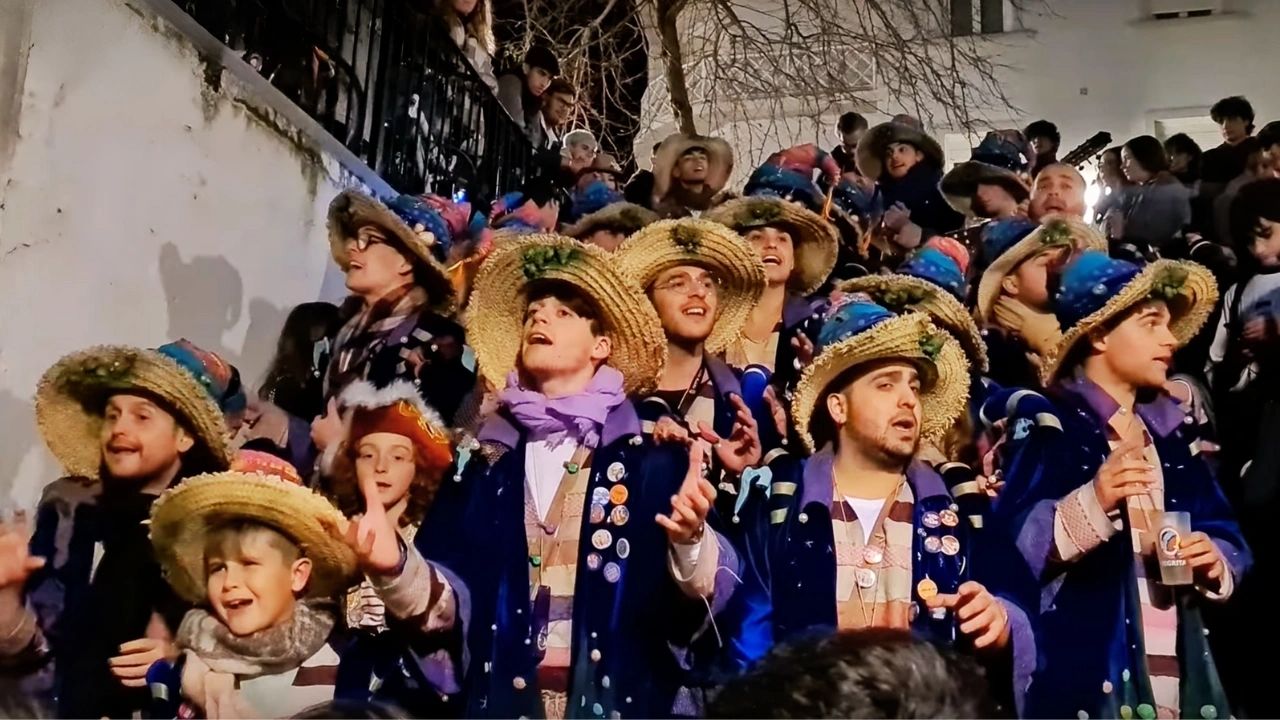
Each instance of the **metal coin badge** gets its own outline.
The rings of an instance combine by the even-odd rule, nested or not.
[[[606,475],[609,481],[613,483],[619,482],[625,477],[626,471],[621,462],[614,462],[606,469]]]
[[[945,555],[952,556],[958,554],[960,547],[960,542],[955,536],[947,535],[942,537],[941,541],[942,551]]]
[[[956,527],[959,523],[959,518],[957,513],[949,509],[940,512],[939,515],[942,524],[948,527]]]
[[[934,581],[925,576],[916,586],[917,595],[924,600],[928,600],[938,595],[938,587]]]
[[[591,538],[592,545],[598,550],[603,550],[609,547],[612,542],[612,535],[607,529],[601,529],[594,532]]]
[[[942,549],[942,544],[940,540],[937,536],[927,536],[923,542],[923,546],[926,552],[933,553],[939,553]]]
[[[877,581],[876,573],[868,568],[858,568],[855,572],[855,581],[859,588],[868,589],[874,586]]]
[[[939,513],[931,511],[923,513],[921,523],[927,528],[933,529],[939,527],[941,523],[941,519]]]

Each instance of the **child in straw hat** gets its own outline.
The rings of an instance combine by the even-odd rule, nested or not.
[[[158,494],[191,475],[226,468],[230,460],[229,433],[217,400],[233,396],[231,367],[216,356],[183,341],[153,350],[119,346],[90,348],[64,357],[45,373],[37,388],[36,415],[43,439],[69,474],[46,487],[38,509],[34,536],[28,533],[24,519],[0,527],[0,660],[24,691],[42,699],[64,716],[128,715],[147,705],[144,674],[153,662],[172,653],[171,636],[189,605],[170,591],[162,579],[142,524]]]
[[[150,683],[171,686],[170,698],[180,695],[187,704],[210,718],[286,717],[333,698],[339,656],[330,642],[338,623],[330,598],[346,589],[356,568],[354,554],[334,536],[331,528],[345,528],[346,520],[327,500],[294,482],[296,471],[270,475],[257,472],[231,471],[199,476],[168,492],[155,503],[150,520],[151,541],[167,580],[181,597],[197,606],[183,620],[175,639],[182,654],[172,668],[160,666],[147,675]],[[260,459],[245,467],[264,468]]]
[[[945,645],[968,643],[984,661],[1007,668],[1011,652],[1021,675],[992,679],[1008,696],[1024,689],[1034,648],[1027,619],[1016,603],[996,598],[983,577],[974,576],[972,559],[983,554],[982,568],[995,565],[993,553],[1007,552],[994,543],[977,543],[941,476],[932,466],[914,459],[923,441],[936,442],[965,410],[969,381],[968,367],[958,342],[919,311],[895,314],[857,294],[836,299],[818,337],[819,353],[802,375],[792,407],[798,433],[812,455],[806,459],[784,454],[772,462],[772,495],[747,530],[749,554],[755,561],[752,575],[770,591],[772,636],[778,642],[812,630],[886,628],[911,629]]]
[[[412,385],[398,382],[380,390],[369,383],[355,383],[342,394],[341,404],[348,409],[347,434],[330,461],[323,464],[330,493],[344,513],[365,528],[378,524],[387,538],[395,535],[407,546],[412,545],[453,457],[450,432],[439,416],[422,402]],[[412,609],[395,603],[407,599],[403,593],[388,593],[375,568],[363,568],[373,573],[345,595],[344,623],[351,632],[343,651],[338,696],[350,700],[386,699],[417,716],[439,711],[439,707],[424,705],[438,699],[437,694],[422,686],[416,676],[401,665],[407,637],[395,619],[412,615]]]
[[[1039,581],[1044,611],[1039,620],[1040,658],[1026,708],[1027,716],[1154,717],[1226,717],[1230,712],[1208,645],[1199,606],[1225,601],[1252,560],[1233,514],[1204,462],[1194,454],[1184,412],[1164,392],[1166,377],[1175,349],[1197,333],[1212,310],[1218,294],[1210,272],[1195,264],[1161,260],[1143,268],[1087,250],[1064,269],[1054,308],[1065,334],[1045,359],[1041,374],[1049,401],[1030,413],[1011,416],[1003,466],[1006,488],[995,506],[996,530],[1017,539],[1025,568]],[[1188,584],[1164,584],[1155,561],[1158,538],[1163,559],[1186,563]],[[1189,531],[1175,529],[1164,511],[1189,512]]]
[[[642,435],[638,414],[626,394],[647,392],[661,372],[664,347],[658,318],[640,291],[605,252],[563,237],[532,236],[496,249],[478,275],[469,326],[481,371],[499,391],[498,410],[481,429],[478,442],[464,446],[454,481],[445,483],[412,548],[403,550],[383,526],[362,540],[365,566],[379,571],[389,612],[394,594],[404,592],[423,639],[411,646],[423,664],[439,646],[452,650],[452,661],[424,671],[439,692],[460,697],[467,717],[487,717],[633,714],[650,717],[682,712],[680,688],[691,681],[676,659],[732,593],[730,582],[739,569],[734,550],[706,525],[716,490],[702,477],[703,442],[691,443],[691,449],[654,445]],[[459,632],[464,646],[449,646],[450,632]],[[463,656],[469,657],[471,673],[459,675]]]

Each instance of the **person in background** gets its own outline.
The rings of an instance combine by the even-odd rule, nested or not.
[[[1056,163],[1044,167],[1036,177],[1032,187],[1028,214],[1034,222],[1042,222],[1049,216],[1060,215],[1079,221],[1083,221],[1087,209],[1085,195],[1087,185],[1084,178],[1076,168],[1062,163]]]
[[[1200,178],[1201,166],[1203,153],[1200,147],[1191,137],[1184,133],[1178,133],[1164,140],[1164,148],[1169,160],[1169,171],[1188,188],[1195,189]]]
[[[1280,178],[1280,121],[1273,121],[1262,127],[1257,136],[1264,156],[1261,176],[1266,177],[1275,177]]]
[[[1203,153],[1202,160],[1201,177],[1208,195],[1212,198],[1229,182],[1246,170],[1248,150],[1240,145],[1253,134],[1255,114],[1251,104],[1244,96],[1231,96],[1223,99],[1214,104],[1210,112],[1213,122],[1219,126],[1223,139],[1222,144]]]
[[[276,351],[258,394],[260,399],[273,403],[289,414],[309,422],[325,412],[323,381],[332,350],[332,343],[341,325],[338,307],[326,302],[302,303],[291,310],[286,319],[277,342]]]
[[[1196,264],[1162,259],[1142,267],[1093,251],[1080,252],[1063,271],[1054,308],[1064,334],[1041,367],[1040,376],[1051,404],[1041,404],[1034,417],[1016,414],[1004,420],[1014,431],[1005,439],[1004,487],[993,506],[991,529],[1016,540],[1027,571],[1039,580],[1038,659],[1024,714],[1028,717],[1227,717],[1231,714],[1208,643],[1200,607],[1227,601],[1251,564],[1250,552],[1228,504],[1204,461],[1196,455],[1185,412],[1164,391],[1174,350],[1195,335],[1209,315],[1218,295],[1211,273]],[[1190,527],[1175,530],[1165,511],[1187,512]],[[1157,569],[1157,547],[1166,561],[1172,553],[1185,564]],[[1181,579],[1166,573],[1181,569]]]
[[[951,207],[971,219],[1006,219],[1025,213],[1024,206],[1030,195],[1030,189],[1025,179],[1029,165],[1029,148],[1019,131],[1015,130],[990,131],[972,152],[971,159],[958,163],[942,177],[941,189]]]
[[[1125,175],[1122,168],[1122,148],[1118,146],[1106,149],[1099,159],[1098,178],[1102,188],[1102,194],[1094,208],[1094,224],[1100,226],[1106,235],[1109,222],[1118,222],[1123,216],[1123,208],[1128,190],[1132,184]]]
[[[1061,136],[1057,126],[1053,123],[1042,119],[1031,123],[1024,129],[1023,134],[1030,145],[1035,156],[1031,166],[1031,175],[1034,179],[1043,168],[1058,161],[1057,154],[1061,141]]]
[[[560,75],[560,62],[553,52],[545,46],[535,45],[530,47],[518,69],[513,68],[499,76],[497,93],[499,101],[519,127],[524,130],[534,123],[541,108],[541,98],[554,79]]]
[[[1167,244],[1191,222],[1190,190],[1172,175],[1164,148],[1154,136],[1144,135],[1129,140],[1122,148],[1122,171],[1133,185],[1125,199],[1122,224],[1112,224],[1112,239],[1138,243],[1158,250]]]
[[[624,201],[608,205],[595,212],[588,214],[562,231],[567,236],[599,247],[610,252],[616,250],[625,239],[646,226],[658,220],[657,214],[645,207]]]
[[[491,0],[435,0],[435,10],[446,26],[450,37],[475,70],[481,80],[495,94],[498,90],[498,83],[493,71],[492,62],[496,47],[492,25],[492,13]]]
[[[867,718],[990,718],[999,716],[988,695],[986,675],[972,659],[898,629],[874,629],[833,633],[813,633],[778,645],[748,672],[726,684],[709,703],[706,717],[727,720],[750,717],[781,720]]]
[[[711,207],[718,194],[725,188],[732,173],[734,161],[732,148],[721,138],[677,134],[669,137],[659,146],[654,159],[654,188],[648,206],[664,218],[673,218],[699,214]]]
[[[902,123],[891,122],[878,125],[868,131],[858,145],[857,160],[859,169],[866,177],[875,179],[878,193],[883,201],[882,230],[898,248],[910,249],[918,246],[931,237],[960,229],[964,224],[964,217],[950,207],[939,189],[944,161],[942,148],[934,139],[915,126]]]
[[[31,535],[23,516],[0,524],[0,681],[58,709],[58,717],[129,717],[150,704],[145,675],[152,663],[175,655],[173,638],[189,605],[169,590],[154,556],[145,523],[155,500],[164,490],[198,474],[226,470],[231,462],[230,433],[218,401],[231,381],[230,366],[213,354],[181,341],[154,350],[120,346],[99,346],[64,356],[42,376],[36,391],[36,420],[48,448],[67,474],[44,488]]]
[[[527,125],[525,129],[531,143],[535,150],[556,150],[555,156],[556,160],[555,167],[559,166],[559,148],[565,128],[571,119],[577,103],[577,90],[572,84],[563,78],[558,77],[553,79],[541,97],[540,109],[536,121]]]
[[[841,142],[831,152],[839,166],[842,174],[849,173],[858,174],[856,159],[856,149],[859,142],[869,127],[867,119],[857,112],[846,112],[839,118],[836,130]]]
[[[1222,244],[1233,244],[1236,240],[1231,228],[1231,207],[1235,198],[1243,187],[1257,179],[1264,177],[1267,171],[1263,149],[1258,138],[1250,136],[1242,141],[1235,149],[1245,157],[1244,171],[1225,185],[1212,201],[1213,234]]]

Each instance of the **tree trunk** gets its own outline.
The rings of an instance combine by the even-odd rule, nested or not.
[[[685,4],[684,0],[659,0],[656,4],[658,29],[661,38],[670,103],[681,132],[690,135],[697,134],[693,110],[689,95],[677,22],[681,11]]]

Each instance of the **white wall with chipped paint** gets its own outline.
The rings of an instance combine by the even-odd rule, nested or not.
[[[378,180],[256,75],[189,22],[169,0],[5,0],[0,3],[0,501],[33,506],[43,485],[59,474],[36,432],[31,397],[40,374],[63,353],[97,343],[120,343],[153,346],[181,336],[226,355],[252,383],[261,377],[286,313],[296,303],[341,295],[341,280],[331,268],[324,229],[324,209],[340,187]]]

